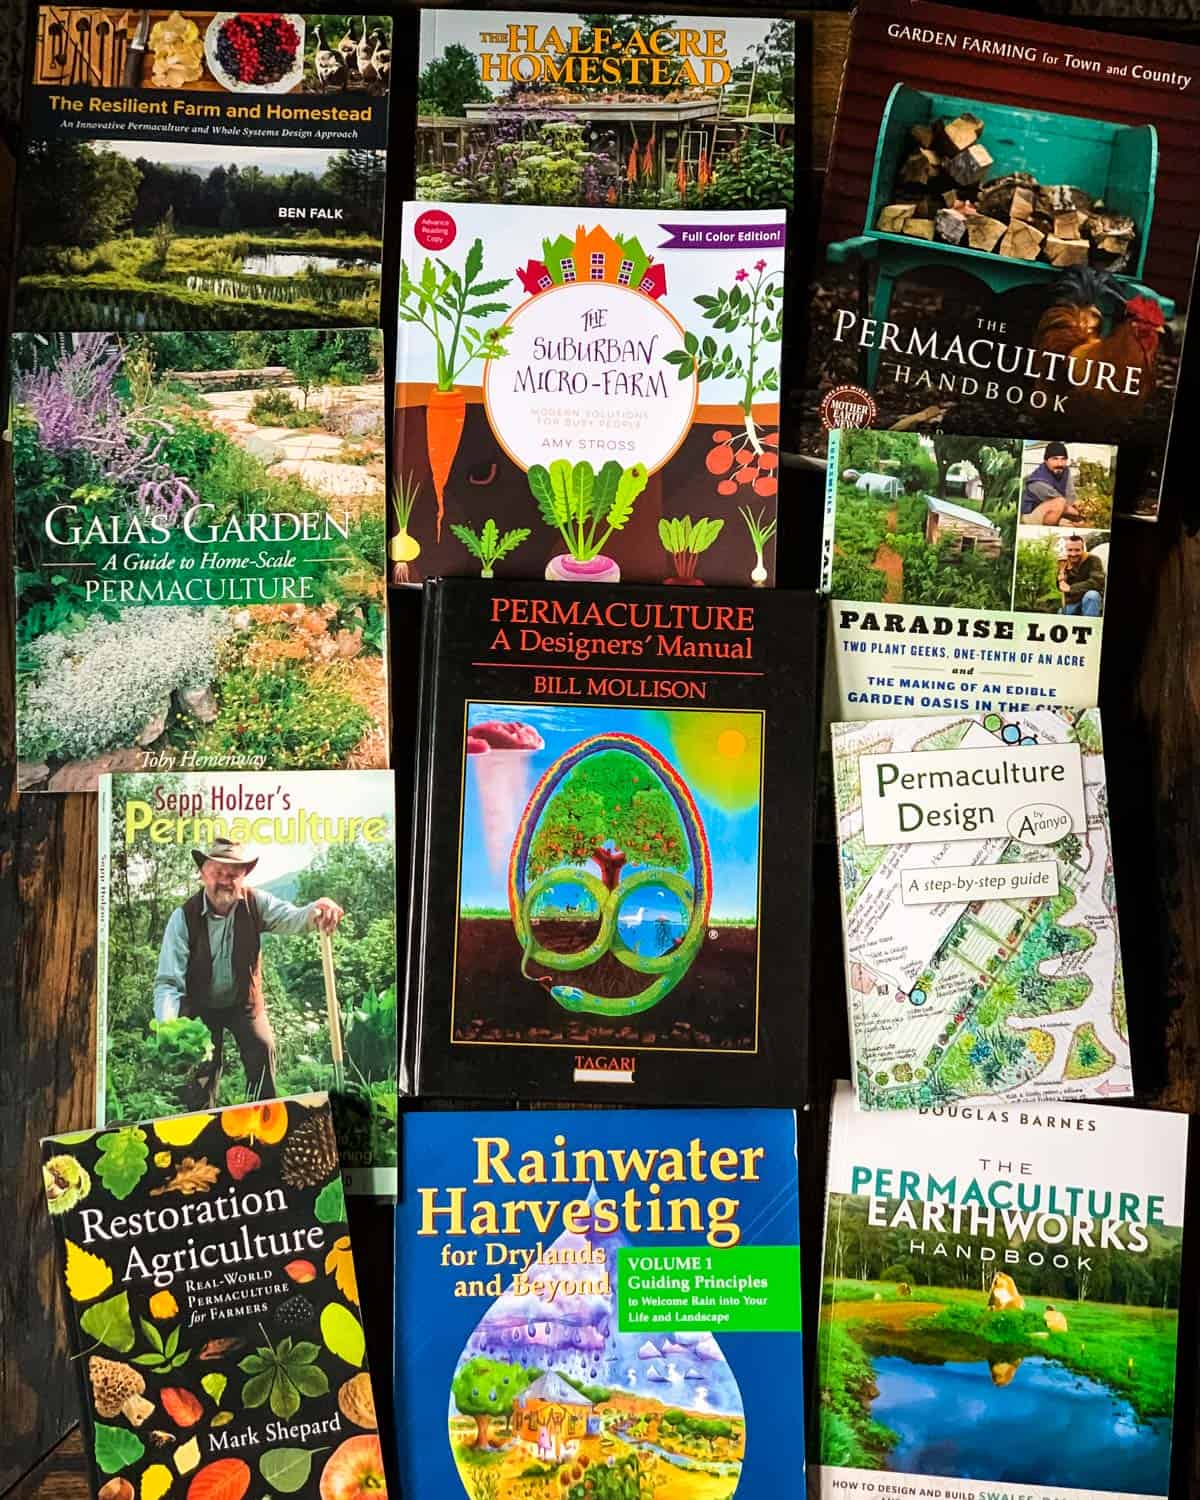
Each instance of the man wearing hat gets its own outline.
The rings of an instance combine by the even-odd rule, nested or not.
[[[262,992],[260,942],[262,932],[295,935],[311,930],[332,934],[345,914],[335,902],[323,896],[300,908],[264,890],[254,890],[244,883],[258,861],[239,844],[217,837],[207,849],[192,849],[201,888],[170,915],[163,937],[154,989],[154,1014],[160,1022],[182,1016],[203,1019],[213,1036],[214,1050],[201,1107],[215,1107],[222,1068],[224,1031],[232,1032],[244,1066],[249,1100],[275,1097],[275,1043]]]
[[[1034,526],[1055,526],[1075,523],[1083,519],[1076,505],[1076,496],[1067,445],[1056,441],[1046,444],[1042,463],[1033,470],[1026,480],[1021,499],[1020,524]]]

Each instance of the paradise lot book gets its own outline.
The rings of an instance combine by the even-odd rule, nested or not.
[[[360,1486],[383,1495],[385,1484],[360,1300],[328,1098],[314,1094],[50,1137],[41,1144],[46,1201],[58,1243],[69,1348],[79,1377],[84,1452],[93,1496],[245,1494],[265,1489],[313,1500]]]
[[[1040,1500],[1155,1500],[1168,1494],[1175,1389],[1188,1120],[1180,1114],[1064,1104],[926,1109],[888,1117],[858,1111],[848,1084],[835,1095],[830,1152],[818,1362],[820,1455],[811,1472],[810,1493],[825,1498],[886,1481],[898,1494],[937,1490],[976,1500],[1007,1493]]]
[[[408,1114],[404,1120],[403,1194],[396,1213],[396,1409],[407,1414],[399,1429],[401,1482],[408,1495],[523,1497],[641,1497],[656,1492],[689,1500],[804,1494],[803,1408],[795,1116],[789,1110],[682,1110]]]

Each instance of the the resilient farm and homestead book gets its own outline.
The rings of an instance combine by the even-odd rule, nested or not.
[[[1152,518],[1157,512],[1200,227],[1200,182],[1194,170],[1194,144],[1200,124],[1200,49],[904,0],[867,0],[856,10],[827,172],[803,401],[801,446],[813,454],[824,453],[823,428],[877,426],[1118,444],[1117,509]]]
[[[809,1493],[825,1500],[848,1493],[886,1493],[890,1496],[954,1495],[962,1500],[1156,1500],[1168,1496],[1177,1350],[1188,1120],[1185,1115],[1067,1104],[922,1110],[889,1117],[858,1112],[848,1084],[834,1095],[818,1349],[819,1450],[810,1469]]]
[[[346,1186],[350,1192],[388,1196],[396,1190],[396,1127],[395,810],[390,771],[202,774],[149,773],[105,776],[100,785],[96,1096],[95,1118],[101,1123],[219,1105],[253,1104],[284,1093],[329,1091]]]
[[[790,1103],[804,1099],[808,1037],[809,851],[814,748],[810,709],[815,697],[817,600],[807,593],[598,587],[564,591],[558,585],[439,580],[426,585],[403,1064],[415,1090],[428,1095],[634,1103]]]
[[[725,210],[790,207],[793,201],[795,28],[792,19],[751,16],[651,16],[439,9],[422,9],[417,108],[417,197],[429,200]]]
[[[383,338],[373,329],[276,332],[18,335],[12,353],[18,752],[22,790],[92,790],[101,771],[370,768],[387,765]]]
[[[396,378],[394,502],[390,577],[397,583],[462,573],[584,582],[762,585],[772,581],[779,472],[779,389],[785,229],[784,211],[698,211],[451,204],[406,204],[404,212]]]
[[[805,1493],[795,1116],[788,1110],[682,1110],[409,1114],[404,1118],[403,1193],[396,1212],[396,1410],[406,1414],[399,1431],[401,1481],[406,1495],[499,1500],[636,1500],[652,1494],[692,1500],[774,1500]]]
[[[111,1500],[167,1495],[242,1497],[269,1492],[316,1500],[385,1488],[373,1390],[366,1360],[363,1320],[329,1103],[322,1093],[49,1137],[42,1142],[42,1169],[47,1203],[59,1248],[69,1347],[80,1385],[84,1455],[93,1497]]]
[[[392,21],[389,16],[185,11],[105,11],[67,6],[37,8],[24,149],[18,184],[20,237],[15,327],[36,330],[240,329],[378,324]]]
[[[1132,1094],[1131,1062],[1099,710],[1038,709],[1014,713],[986,712],[836,724],[831,728],[851,1041],[859,1101],[864,1108],[894,1110],[999,1097],[1006,1101],[1121,1098]]]

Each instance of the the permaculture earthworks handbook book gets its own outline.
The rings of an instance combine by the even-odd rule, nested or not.
[[[387,765],[383,339],[376,330],[296,330],[268,333],[28,334],[12,341],[18,757],[22,790],[93,790],[101,771],[370,768]]]
[[[524,1500],[526,1496],[624,1500],[653,1494],[691,1500],[771,1500],[804,1495],[803,1398],[795,1116],[788,1110],[411,1113],[404,1118],[403,1194],[396,1213],[396,1381],[401,1481],[406,1495]]]
[[[618,1103],[791,1103],[804,1099],[808,1025],[809,912],[817,599],[808,593],[508,584],[439,579],[426,585],[404,1051],[418,1091],[430,1095]]]
[[[351,1192],[389,1195],[396,1187],[395,823],[393,777],[386,771],[202,775],[151,773],[104,776],[100,786],[96,1118],[99,1123],[226,1104],[247,1104],[316,1089],[330,1092],[346,1185]]]
[[[957,1497],[961,1500],[1161,1500],[1168,1495],[1177,1350],[1188,1121],[1186,1115],[1066,1104],[986,1108],[936,1107],[889,1117],[859,1112],[845,1083],[835,1094],[829,1166],[820,1324],[818,1332],[819,1458],[812,1467],[809,1493],[825,1500],[848,1494]]]
[[[790,208],[793,203],[795,22],[772,17],[612,15],[442,9],[421,10],[420,73],[417,91],[417,196],[422,199],[509,203],[699,209]]]
[[[386,1495],[358,1287],[329,1102],[321,1093],[52,1137],[42,1141],[42,1170],[48,1208],[60,1247],[69,1347],[79,1380],[84,1455],[95,1500],[172,1495],[234,1499],[267,1492],[315,1500],[368,1492]]]
[[[824,429],[858,426],[1119,444],[1118,509],[1153,518],[1157,512],[1200,229],[1200,182],[1193,168],[1200,119],[1200,49],[905,0],[867,0],[856,9],[827,174],[801,417],[805,450],[824,454]]]
[[[1099,710],[1038,709],[1006,714],[993,711],[832,725],[833,767],[851,1041],[859,1103],[865,1108],[895,1110],[1000,1097],[1006,1101],[1120,1098],[1132,1094],[1131,1061]]]
[[[189,11],[115,11],[43,6],[37,9],[24,150],[18,185],[21,228],[15,326],[35,330],[269,329],[378,324],[392,24],[389,16]]]
[[[581,582],[758,585],[772,581],[779,472],[779,388],[785,231],[784,211],[700,211],[450,204],[407,204],[404,213],[397,357],[391,568],[394,583],[461,574]]]

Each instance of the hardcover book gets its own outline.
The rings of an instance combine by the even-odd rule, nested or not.
[[[42,5],[37,10],[19,195],[21,229],[15,327],[36,330],[278,329],[378,324],[392,21],[386,14],[350,18],[325,14],[125,11]]]
[[[833,767],[851,1041],[859,1103],[865,1108],[899,1110],[992,1098],[1008,1101],[1121,1098],[1133,1090],[1099,711],[1038,708],[1019,712],[955,713],[908,719],[879,719],[832,726]]]
[[[60,334],[15,337],[12,354],[18,758],[22,790],[93,790],[102,771],[319,769],[386,766],[384,386],[381,336],[372,329],[260,333]]]
[[[1117,509],[1153,518],[1157,512],[1200,229],[1200,188],[1191,164],[1200,116],[1200,50],[1174,44],[904,0],[866,0],[855,12],[828,166],[802,410],[805,450],[824,454],[824,428],[876,427],[1120,444]]]
[[[59,1245],[69,1344],[80,1385],[84,1453],[93,1497],[104,1500],[167,1495],[242,1497],[265,1491],[315,1500],[358,1492],[386,1493],[356,1274],[328,1099],[315,1094],[51,1137],[41,1143],[46,1201]]]
[[[404,1118],[403,1195],[396,1212],[396,1410],[406,1413],[397,1433],[405,1494],[524,1500],[524,1496],[627,1500],[658,1493],[684,1500],[779,1497],[804,1493],[802,1357],[795,1117],[788,1110],[411,1113]]]
[[[1034,1500],[1157,1500],[1168,1495],[1178,1333],[1188,1120],[1181,1114],[1065,1104],[961,1109],[937,1107],[886,1118],[858,1111],[848,1084],[835,1094],[829,1166],[818,1362],[820,1452],[809,1492],[822,1498],[889,1485],[896,1494],[948,1493],[969,1500],[1011,1495]]]
[[[426,586],[404,1055],[414,1089],[423,1095],[614,1102],[792,1103],[804,1097],[808,1023],[807,994],[816,599],[812,594],[714,590],[701,596],[658,590],[437,580]]]
[[[783,211],[696,212],[513,206],[454,203],[405,205],[398,330],[391,577],[396,583],[456,574],[593,582],[764,585],[773,579],[779,464],[779,386],[785,229]]]
[[[106,774],[100,785],[97,980],[96,1120],[100,1122],[256,1101],[318,1089],[330,1092],[347,1189],[390,1196],[396,1190],[396,1043],[395,824],[393,779],[386,770],[345,773]]]

